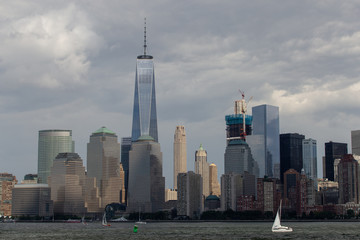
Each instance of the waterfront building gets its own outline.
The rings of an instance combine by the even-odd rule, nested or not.
[[[204,197],[204,199],[208,196],[210,195],[210,191],[209,172],[209,164],[207,161],[207,152],[203,149],[202,145],[202,143],[197,151],[196,150],[195,157],[195,172],[196,174],[200,174],[202,178],[203,187],[202,188],[203,192],[202,193]]]
[[[185,173],[179,173],[177,181],[178,185],[177,196],[177,216],[187,216],[193,219],[199,219],[202,212],[204,208],[204,204],[202,192],[203,183],[202,182],[203,180],[200,174],[197,174],[192,171]]]
[[[231,210],[236,211],[237,209],[237,198],[241,195],[243,195],[243,176],[240,174],[233,172],[227,174],[223,174],[221,177],[221,210],[224,211],[231,209]]]
[[[54,204],[54,215],[73,215],[82,216],[86,213],[85,202],[85,187],[86,183],[85,168],[83,165],[83,161],[77,153],[59,153],[55,159],[48,179],[49,185],[51,189],[51,199]]]
[[[358,163],[354,158],[352,154],[345,154],[342,158],[338,166],[339,189],[339,204],[344,204],[350,202],[359,203],[359,190],[358,167]]]
[[[323,176],[329,179],[327,180],[334,181],[335,178],[334,173],[334,162],[337,158],[341,159],[344,155],[348,153],[347,149],[347,145],[346,143],[342,143],[334,142],[330,141],[330,142],[325,143],[325,156],[326,174],[327,175]]]
[[[256,144],[248,140],[250,148],[251,148],[255,159],[259,166],[259,176],[261,177],[265,176],[271,177],[280,178],[280,160],[279,131],[279,107],[265,104],[252,107],[252,114],[253,120],[252,122],[253,130],[251,138],[256,138]],[[255,146],[259,150],[255,151]]]
[[[46,184],[32,184],[29,183],[25,184],[15,184],[12,193],[12,216],[18,217],[22,216],[43,217],[49,217],[53,216],[53,202],[51,199],[51,192],[50,187]]]
[[[125,178],[123,169],[120,163],[120,145],[116,134],[105,127],[102,127],[90,135],[90,141],[87,145],[87,177],[96,179],[96,186],[99,190],[101,199],[100,208],[105,208],[106,205],[114,202],[117,203],[123,203],[119,196],[123,195],[125,200],[125,193],[124,182]]]
[[[123,137],[125,138],[121,138],[121,164],[122,164],[125,176],[124,184],[125,186],[125,201],[127,204],[127,191],[128,187],[129,171],[129,152],[131,149],[131,144],[132,142],[131,137]]]
[[[303,155],[302,142],[304,138],[305,140],[305,136],[297,133],[287,133],[285,134],[280,134],[280,178],[282,183],[284,183],[284,174],[287,170],[292,169],[296,170],[299,174],[300,173],[302,168],[303,168]]]
[[[277,190],[277,183],[278,179],[274,178],[258,178],[257,181],[257,200],[258,210],[262,211],[263,212],[271,212],[275,214],[279,206],[280,198],[281,200],[281,195],[280,191]]]
[[[184,126],[176,126],[176,128],[174,136],[174,148],[173,146],[174,162],[173,170],[174,178],[174,189],[177,189],[177,175],[180,173],[186,173],[187,171],[187,160],[186,139],[186,135]]]
[[[351,137],[352,153],[353,155],[357,155],[360,156],[360,130],[355,130],[351,131]]]
[[[162,174],[162,153],[160,149],[160,144],[154,140],[151,136],[141,136],[138,140],[132,143],[132,147],[129,153],[129,177],[128,200],[128,205],[127,212],[133,212],[137,211],[146,212],[155,212],[159,211],[163,208],[165,195],[165,179]]]
[[[135,88],[134,95],[133,117],[132,126],[132,142],[136,141],[140,136],[151,136],[155,142],[158,142],[157,116],[156,107],[155,85],[154,64],[153,60],[153,56],[147,55],[146,50],[147,50],[146,37],[146,24],[144,30],[144,51],[143,55],[138,55],[136,63]]]
[[[209,186],[210,190],[210,195],[213,195],[220,196],[221,193],[220,188],[220,184],[218,178],[218,173],[217,166],[213,163],[209,165],[209,181],[210,185]]]
[[[72,139],[72,130],[61,130],[53,129],[51,130],[43,130],[39,131],[38,148],[38,182],[47,184],[49,174],[55,158],[59,153],[68,152],[75,152],[75,145]]]
[[[285,204],[286,208],[290,210],[295,211],[297,210],[300,203],[300,174],[296,170],[291,168],[287,170],[284,174],[284,194]]]
[[[303,168],[306,174],[307,178],[307,179],[311,179],[314,185],[314,189],[317,189],[317,147],[316,140],[309,138],[311,139],[305,139],[302,141],[303,157]]]
[[[18,182],[15,176],[11,174],[7,173],[0,173],[0,215],[5,216],[11,216],[12,214],[12,192],[14,185],[18,183]]]

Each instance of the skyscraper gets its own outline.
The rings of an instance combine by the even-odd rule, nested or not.
[[[225,151],[224,158],[224,164],[225,174],[233,173],[244,174],[244,171],[254,175],[258,178],[259,170],[257,163],[253,158],[251,149],[245,141],[240,139],[235,140],[231,140],[228,144]]]
[[[210,190],[210,195],[213,195],[220,196],[220,185],[218,179],[218,172],[217,167],[213,162],[209,167],[209,174]]]
[[[201,175],[203,184],[202,191],[203,189],[203,194],[205,198],[210,195],[209,186],[209,164],[207,161],[207,152],[203,149],[202,145],[202,143],[197,151],[196,150],[195,157],[195,173]]]
[[[271,177],[279,178],[280,164],[280,157],[279,134],[279,107],[264,104],[252,108],[253,124],[253,136],[262,136],[262,138],[258,138],[258,142],[264,146],[260,149],[265,152],[263,152],[261,159],[254,156],[255,160],[258,162],[259,166],[260,177],[266,176]],[[249,145],[253,151],[253,143],[252,145],[249,140]]]
[[[281,134],[280,137],[280,178],[283,184],[284,175],[283,177],[283,175],[286,171],[290,169],[294,169],[299,173],[300,173],[302,168],[303,168],[303,158],[302,141],[305,137],[306,136],[296,133],[288,133],[284,134]]]
[[[179,173],[178,178],[177,207],[177,215],[185,215],[191,218],[195,219],[199,218],[202,212],[204,207],[204,203],[202,193],[202,179],[200,175],[190,171],[186,173]]]
[[[355,130],[351,131],[351,140],[352,150],[352,154],[354,154],[360,156],[360,130]]]
[[[122,164],[125,176],[125,183],[124,181],[125,189],[125,202],[127,202],[127,191],[128,187],[129,171],[129,152],[131,149],[131,144],[132,142],[131,137],[125,137],[121,138],[121,164]]]
[[[314,188],[317,189],[317,149],[316,140],[309,138],[311,139],[304,139],[302,143],[303,147],[303,168],[307,177],[307,178],[312,180],[314,184]]]
[[[160,149],[160,144],[154,141],[154,139],[150,136],[140,136],[137,141],[132,143],[132,147],[129,153],[129,177],[128,200],[128,206],[127,211],[139,211],[139,207],[142,212],[156,212],[163,208],[165,195],[165,179],[162,174],[162,153]]]
[[[186,173],[187,171],[187,160],[186,141],[186,137],[185,130],[184,126],[177,126],[175,131],[174,138],[174,167],[173,171],[174,175],[174,189],[177,189],[177,175],[180,173]]]
[[[101,201],[101,207],[104,208],[108,204],[114,202],[120,202],[120,193],[122,189],[124,178],[122,171],[122,167],[120,167],[120,145],[116,134],[105,127],[102,127],[90,135],[90,141],[87,145],[87,176],[96,178],[96,182],[97,186],[100,191]]]
[[[339,158],[339,159],[343,157],[344,155],[348,153],[347,148],[347,144],[345,143],[339,143],[330,141],[330,142],[325,143],[325,154],[326,170],[325,168],[326,174],[326,178],[331,181],[334,181],[334,163],[335,159]]]
[[[156,107],[155,84],[154,69],[153,57],[146,54],[146,24],[144,30],[144,54],[137,57],[134,98],[133,114],[132,131],[132,142],[136,141],[139,137],[144,135],[151,136],[157,143],[158,141],[157,118]]]
[[[47,183],[47,179],[50,173],[50,170],[53,164],[53,161],[59,153],[68,152],[74,152],[75,148],[74,143],[72,139],[72,130],[39,130],[38,149],[38,179],[39,183]]]
[[[358,163],[354,158],[352,154],[345,154],[342,158],[340,162],[338,167],[339,183],[339,204],[344,204],[350,202],[354,202],[355,204],[359,203],[359,192],[358,169]]]

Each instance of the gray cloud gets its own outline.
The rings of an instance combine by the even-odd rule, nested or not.
[[[30,2],[14,1],[3,3],[0,9],[0,112],[1,128],[0,153],[1,171],[13,172],[20,179],[27,173],[37,172],[37,130],[52,128],[72,129],[77,151],[86,161],[86,146],[90,133],[104,125],[116,132],[119,137],[130,136],[136,56],[142,54],[143,36],[143,18],[148,17],[148,53],[154,55],[158,112],[159,138],[164,156],[164,170],[167,186],[172,186],[172,144],[175,125],[185,124],[188,140],[188,169],[193,169],[194,152],[202,142],[208,153],[208,161],[218,165],[220,175],[223,171],[223,156],[225,148],[225,126],[224,115],[233,113],[233,100],[240,98],[239,89],[245,91],[247,97],[254,96],[249,107],[265,103],[280,106],[282,132],[297,132],[318,140],[319,163],[324,152],[324,142],[330,140],[350,143],[350,130],[359,129],[360,113],[358,103],[360,99],[359,71],[360,33],[358,20],[360,5],[357,1],[338,2],[333,0],[321,1],[221,1],[151,1],[106,1],[106,4],[94,1],[66,1],[58,2],[38,0]]]

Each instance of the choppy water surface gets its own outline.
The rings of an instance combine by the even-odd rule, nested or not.
[[[149,223],[145,225],[138,225],[138,232],[133,234],[133,229],[134,223],[126,222],[128,223],[112,223],[111,227],[104,227],[99,223],[89,223],[87,226],[80,223],[0,223],[0,239],[21,239],[26,240],[30,239],[43,240],[52,240],[63,239],[67,240],[76,239],[153,239],[360,239],[360,222],[287,222],[283,224],[292,227],[295,231],[291,233],[271,233],[272,222],[170,222],[159,222]]]

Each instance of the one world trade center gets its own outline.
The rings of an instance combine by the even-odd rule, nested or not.
[[[155,82],[153,57],[146,54],[146,24],[144,30],[144,54],[137,57],[136,70],[135,84],[134,101],[133,111],[132,134],[132,142],[136,141],[140,136],[151,136],[157,143],[158,141],[157,118],[156,107]]]

